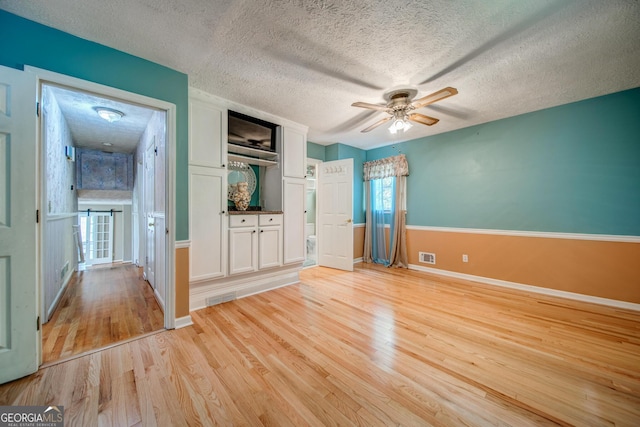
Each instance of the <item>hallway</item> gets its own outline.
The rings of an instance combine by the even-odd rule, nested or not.
[[[73,277],[50,321],[42,326],[43,364],[67,358],[145,334],[163,329],[164,325],[163,313],[157,302],[149,285],[142,277],[142,269],[130,264],[120,265],[116,264],[78,272]]]

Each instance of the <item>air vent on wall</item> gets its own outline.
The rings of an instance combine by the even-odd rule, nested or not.
[[[436,255],[433,253],[419,252],[419,262],[423,263],[432,264],[436,264]]]

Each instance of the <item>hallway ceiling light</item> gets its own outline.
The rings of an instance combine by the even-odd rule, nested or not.
[[[124,116],[123,112],[113,109],[105,107],[94,107],[94,109],[101,118],[111,123],[115,122],[119,120]]]

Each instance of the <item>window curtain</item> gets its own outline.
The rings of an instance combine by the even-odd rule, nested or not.
[[[364,249],[363,260],[368,263],[374,262],[389,266],[406,268],[408,264],[406,245],[406,177],[409,173],[407,161],[405,155],[400,155],[364,163],[365,196],[366,204],[365,245]],[[394,177],[392,181],[391,208],[389,218],[390,231],[388,241],[385,232],[385,211],[383,205],[383,192],[382,179]]]

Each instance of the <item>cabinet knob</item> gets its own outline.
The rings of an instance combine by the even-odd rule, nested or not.
[[[273,218],[270,218],[269,220],[270,222],[273,221]]]
[[[223,169],[224,168],[227,166],[224,164],[221,165]]]
[[[265,230],[260,230],[261,233],[265,232],[263,231]]]
[[[306,215],[307,211],[307,210],[305,210],[304,212]]]
[[[242,219],[241,222],[243,223],[247,220],[244,219]]]
[[[252,233],[256,233],[256,230],[253,230]]]
[[[225,214],[227,212],[223,210],[222,212],[221,210],[221,214]]]

